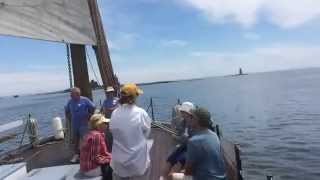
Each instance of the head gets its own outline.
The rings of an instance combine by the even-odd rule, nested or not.
[[[80,88],[76,87],[75,87],[71,89],[70,92],[70,97],[75,100],[81,99],[80,98],[81,92]]]
[[[212,122],[211,118],[211,114],[206,108],[200,107],[198,107],[194,109],[191,111],[191,117],[190,124],[191,128],[196,130],[207,129],[211,126]]]
[[[183,102],[179,108],[179,110],[183,118],[183,119],[187,120],[190,119],[191,112],[194,108],[195,110],[195,107],[193,103],[189,102]]]
[[[104,131],[107,127],[107,126],[110,121],[110,119],[105,118],[104,115],[100,114],[96,114],[92,115],[89,121],[89,128],[93,130],[97,130],[103,132],[104,132]]]
[[[122,104],[134,104],[136,102],[136,98],[140,95],[144,93],[143,92],[136,84],[132,83],[128,83],[128,84],[123,85],[121,89],[121,97],[119,101]]]
[[[113,87],[112,86],[108,86],[106,90],[106,94],[107,98],[113,98],[115,95],[115,91]]]

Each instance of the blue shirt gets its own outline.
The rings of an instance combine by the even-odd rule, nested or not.
[[[112,97],[114,98],[107,98],[103,103],[103,108],[107,110],[105,113],[105,117],[107,118],[111,118],[112,111],[118,104],[118,100],[120,100],[116,97]]]
[[[116,107],[118,104],[118,100],[120,100],[116,97],[112,97],[114,98],[107,98],[103,103],[103,108],[107,108],[108,109]]]
[[[186,160],[192,164],[192,175],[194,180],[225,180],[225,175],[224,160],[223,162],[220,146],[220,142],[218,136],[213,132],[209,130],[194,132],[194,135],[190,139],[187,146],[187,153]]]
[[[74,128],[87,127],[88,125],[88,121],[90,117],[90,112],[93,112],[95,108],[95,106],[93,102],[86,97],[80,96],[80,99],[78,100],[70,99],[65,107],[65,109],[66,111],[71,113],[71,117],[72,127]]]

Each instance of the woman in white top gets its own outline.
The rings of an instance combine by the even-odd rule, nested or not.
[[[148,139],[151,127],[151,120],[146,111],[135,104],[135,101],[138,96],[143,93],[141,89],[134,84],[125,84],[121,89],[121,97],[119,101],[120,105],[118,108],[114,110],[111,117],[110,128],[113,135],[113,143],[111,167],[113,168],[113,180],[149,180],[150,168],[150,150],[152,145],[152,141]]]

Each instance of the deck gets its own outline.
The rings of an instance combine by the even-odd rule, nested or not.
[[[4,157],[0,157],[0,164],[23,162],[26,162],[27,171],[29,172],[35,169],[55,166],[68,165],[72,164],[68,161],[71,159],[72,153],[70,149],[68,144],[63,141],[50,141],[36,148],[30,148],[21,152],[11,152],[8,156]],[[165,163],[166,158],[173,149],[176,144],[175,140],[170,129],[164,127],[164,128],[153,126],[151,133],[151,138],[155,141],[151,150],[151,169],[150,180],[158,180],[160,176],[162,170]],[[221,137],[222,150],[226,166],[228,180],[242,180],[241,173],[241,162],[239,154],[239,150],[237,150],[237,146],[231,142],[228,141]]]
[[[48,143],[44,144],[41,146],[36,148],[30,149],[22,153],[17,154],[13,154],[4,159],[5,160],[12,161],[13,163],[16,159],[16,162],[22,161],[27,163],[27,171],[29,172],[34,169],[41,168],[64,165],[68,165],[72,164],[68,161],[72,158],[72,152],[70,149],[68,144],[63,141],[51,141]],[[154,141],[153,146],[151,150],[151,169],[150,180],[158,180],[160,176],[161,170],[165,162],[165,160],[169,152],[171,151],[175,144],[173,137],[167,132],[161,129],[157,128],[152,128],[151,137]]]

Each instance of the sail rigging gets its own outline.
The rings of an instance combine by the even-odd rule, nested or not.
[[[96,45],[96,37],[87,0],[0,0],[0,35],[5,35],[28,38],[52,41],[77,44]]]
[[[5,35],[43,40],[59,42],[69,44],[75,48],[70,48],[71,52],[74,81],[74,85],[79,86],[85,93],[89,97],[91,97],[89,82],[81,82],[85,79],[88,79],[87,68],[85,61],[85,56],[77,55],[75,54],[85,54],[85,47],[78,46],[92,45],[95,51],[102,81],[105,89],[108,86],[112,86],[117,90],[119,87],[119,83],[114,74],[106,38],[98,6],[96,0],[0,0],[0,35]]]

